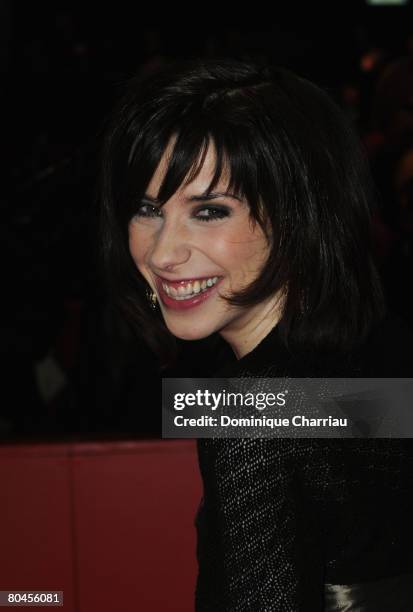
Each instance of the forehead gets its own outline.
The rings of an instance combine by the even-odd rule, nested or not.
[[[188,174],[182,182],[177,192],[188,195],[203,193],[207,192],[214,176],[216,170],[217,156],[214,145],[211,141],[205,149],[201,152],[196,164],[196,175],[190,181],[188,179],[193,169]],[[151,198],[156,199],[163,181],[166,175],[171,163],[176,138],[172,138],[168,144],[152,177],[147,187],[146,192]],[[214,188],[218,191],[227,192],[230,181],[230,173],[226,163],[223,165],[220,177]]]

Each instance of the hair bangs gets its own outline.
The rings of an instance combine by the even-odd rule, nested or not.
[[[252,220],[264,224],[263,209],[260,203],[262,198],[258,188],[255,153],[247,148],[245,139],[234,137],[231,133],[231,125],[219,123],[210,125],[209,129],[194,131],[192,122],[190,122],[192,129],[182,130],[177,134],[168,162],[168,166],[158,193],[157,198],[162,206],[183,185],[188,185],[198,176],[204,164],[209,147],[213,147],[215,158],[215,168],[205,194],[212,193],[221,180],[225,181],[225,188],[227,192],[237,197],[245,199],[250,207]]]
[[[172,146],[168,161],[167,169],[162,181],[157,197],[161,205],[167,201],[179,190],[182,185],[186,185],[193,181],[199,173],[204,163],[208,148],[208,135],[204,132],[201,126],[199,130],[189,129],[181,129],[172,136],[175,140]]]
[[[245,199],[249,206],[252,223],[258,222],[265,233],[266,218],[265,209],[262,205],[263,201],[268,200],[267,195],[262,191],[257,172],[257,162],[259,155],[251,139],[244,136],[241,129],[234,130],[231,124],[220,124],[213,137],[218,159],[221,153],[223,160],[222,164],[228,176],[228,191],[238,197]]]
[[[123,156],[119,160],[117,165],[120,171],[116,173],[114,188],[120,196],[121,208],[121,222],[123,226],[127,225],[132,217],[136,212],[136,207],[144,195],[148,185],[157,168],[167,146],[172,136],[172,126],[165,126],[160,130],[152,129],[130,135],[125,129],[125,134],[120,136],[124,143]]]

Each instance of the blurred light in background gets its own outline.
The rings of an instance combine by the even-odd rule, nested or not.
[[[409,4],[409,0],[367,0],[367,4],[370,5],[393,5],[391,6],[398,5],[405,5]]]

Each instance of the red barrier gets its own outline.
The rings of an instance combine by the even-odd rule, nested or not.
[[[29,445],[11,445],[0,448],[0,481],[2,502],[0,508],[0,590],[27,590],[64,591],[64,606],[59,609],[69,612],[140,612],[192,612],[194,608],[194,592],[196,572],[194,516],[202,493],[194,441],[120,441]]]

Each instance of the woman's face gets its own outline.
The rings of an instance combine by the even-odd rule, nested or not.
[[[129,225],[129,249],[136,266],[156,294],[167,328],[177,337],[188,340],[202,339],[217,331],[230,343],[238,357],[249,351],[248,342],[270,324],[268,331],[277,321],[273,312],[270,320],[265,318],[277,300],[271,299],[252,307],[231,306],[220,296],[229,295],[250,284],[259,274],[268,256],[269,246],[260,225],[251,223],[248,202],[228,192],[228,177],[224,173],[212,193],[206,193],[215,169],[215,149],[210,146],[199,174],[190,184],[181,187],[161,208],[157,203],[157,195],[167,168],[169,147],[164,154],[150,182],[144,199]]]

